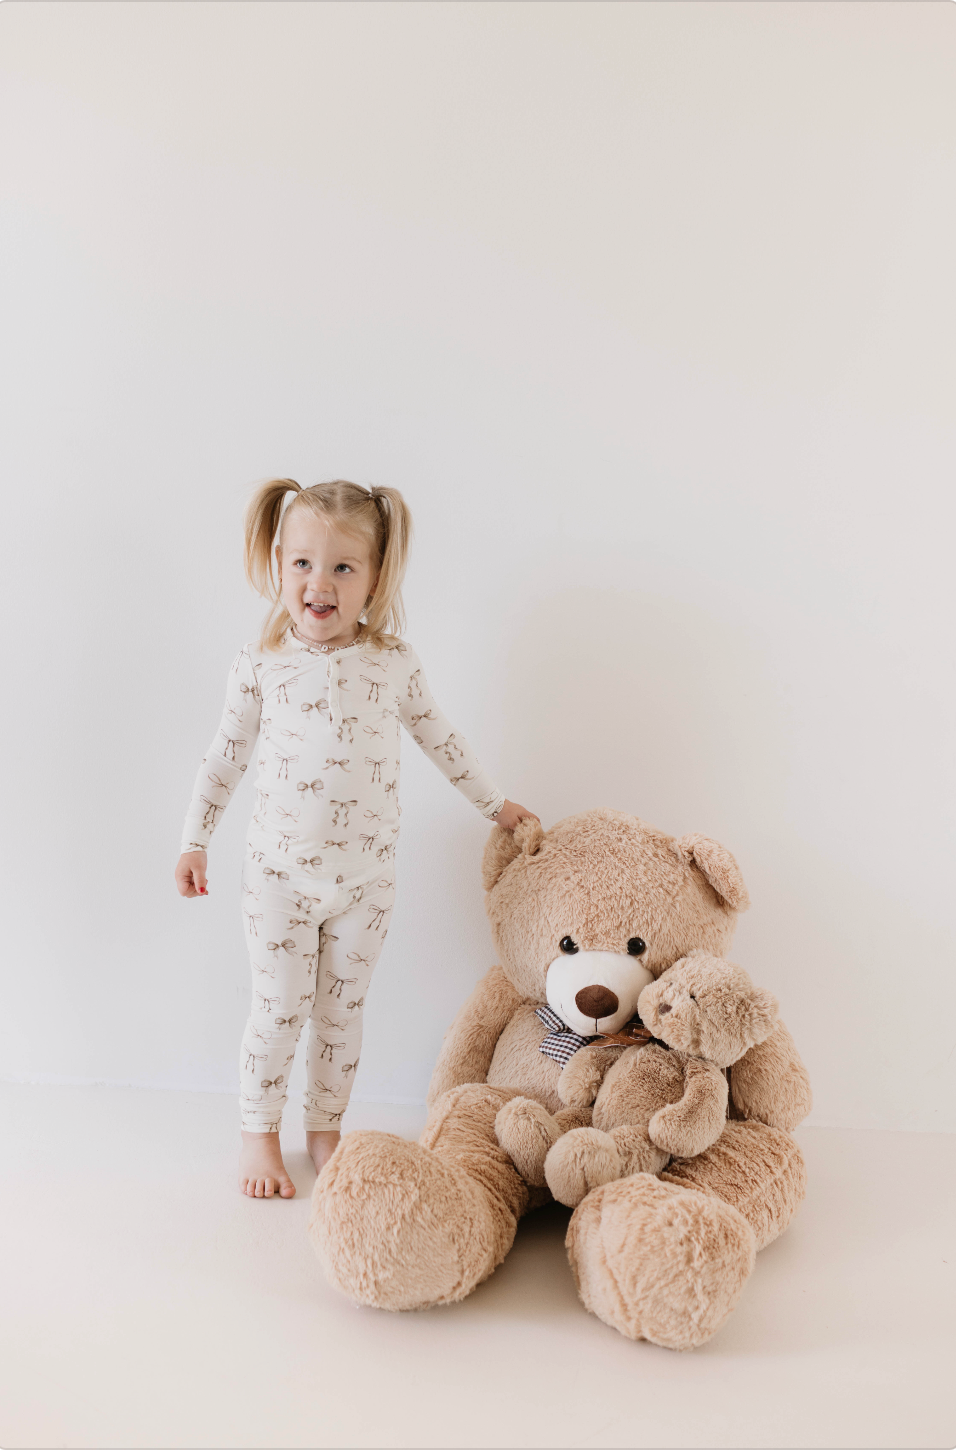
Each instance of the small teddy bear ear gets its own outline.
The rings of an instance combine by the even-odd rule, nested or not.
[[[717,842],[700,834],[688,834],[674,841],[674,846],[684,860],[696,864],[718,896],[732,909],[739,912],[745,911],[750,905],[749,895],[738,865],[730,851]]]
[[[498,826],[494,827],[484,849],[481,872],[483,886],[486,891],[491,891],[498,881],[506,867],[520,855],[534,856],[539,851],[544,835],[540,822],[533,818],[524,818],[512,832]]]

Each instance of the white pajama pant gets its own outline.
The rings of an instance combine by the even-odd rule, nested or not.
[[[253,1005],[242,1041],[240,1071],[242,1128],[255,1132],[278,1131],[286,1100],[289,1075],[300,1033],[308,1023],[304,1125],[311,1130],[338,1128],[347,1104],[360,1057],[364,998],[386,934],[394,896],[393,874],[345,883],[312,880],[305,887],[278,862],[256,853],[244,860],[242,875],[243,911],[252,967]]]

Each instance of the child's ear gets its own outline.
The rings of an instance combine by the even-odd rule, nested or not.
[[[531,817],[521,820],[513,832],[498,826],[494,826],[483,853],[481,873],[483,885],[486,891],[491,891],[507,866],[521,855],[533,856],[539,851],[544,834],[539,821]]]

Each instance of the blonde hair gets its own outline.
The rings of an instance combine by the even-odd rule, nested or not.
[[[258,593],[271,602],[271,608],[260,633],[259,649],[277,650],[292,621],[273,573],[274,547],[281,544],[286,521],[293,512],[307,511],[363,539],[369,546],[373,569],[378,572],[378,583],[366,604],[363,637],[378,648],[396,643],[405,625],[401,588],[408,560],[412,529],[411,514],[399,490],[375,487],[367,489],[346,480],[336,480],[302,489],[293,479],[270,479],[257,488],[246,509],[244,525],[244,557],[246,576]],[[283,513],[283,502],[290,491],[295,496]]]

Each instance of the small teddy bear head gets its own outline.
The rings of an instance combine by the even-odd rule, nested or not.
[[[775,997],[766,990],[756,988],[742,968],[702,952],[694,952],[680,960],[640,993],[637,1010],[645,1026],[668,1046],[689,1055],[706,1059],[723,1069],[737,1062],[750,1048],[768,1038],[775,1025],[779,1008]]]
[[[568,1027],[584,1035],[615,1032],[635,1014],[640,992],[674,963],[696,949],[720,955],[729,949],[738,913],[749,905],[741,873],[730,852],[715,841],[693,833],[677,839],[624,812],[600,809],[565,818],[545,833],[537,819],[525,819],[512,833],[495,827],[486,845],[482,867],[488,917],[501,968],[519,993],[531,1002],[548,1003]]]

